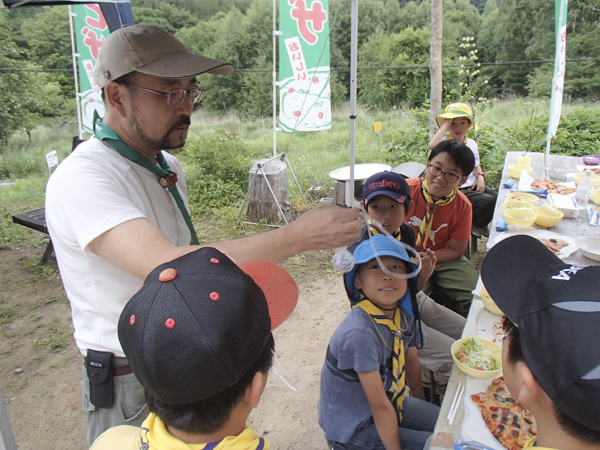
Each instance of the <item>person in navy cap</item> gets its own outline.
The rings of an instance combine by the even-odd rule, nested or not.
[[[579,450],[600,449],[600,299],[598,291],[600,267],[565,263],[535,238],[523,235],[507,238],[498,243],[488,252],[481,265],[481,276],[488,293],[506,316],[503,322],[505,337],[502,354],[503,376],[512,396],[533,413],[538,429],[530,429],[536,436],[523,446],[549,450]],[[520,427],[532,427],[525,419],[520,423]]]

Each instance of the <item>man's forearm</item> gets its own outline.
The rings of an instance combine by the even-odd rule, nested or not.
[[[329,206],[319,206],[306,213],[290,225],[265,233],[241,239],[216,243],[207,245],[217,248],[227,254],[239,264],[253,260],[264,260],[276,263],[300,252],[315,249],[328,249],[346,245],[358,236],[362,224],[358,219],[358,210]],[[102,258],[119,268],[143,280],[156,266],[193,251],[198,250],[200,246],[192,246],[175,247],[158,228],[145,218],[138,218],[123,223],[104,233],[88,244],[89,248]]]

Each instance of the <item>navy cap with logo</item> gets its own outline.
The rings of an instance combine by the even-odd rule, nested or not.
[[[519,329],[523,354],[526,363],[540,385],[561,411],[577,422],[594,430],[600,431],[600,392],[600,301],[598,282],[600,275],[600,266],[591,266],[566,264],[536,239],[529,236],[521,235],[504,239],[491,248],[482,262],[481,269],[482,280],[488,292],[498,306]]]
[[[159,401],[171,405],[180,405],[195,402],[212,396],[232,386],[244,375],[261,353],[272,331],[290,315],[297,303],[298,289],[293,279],[285,270],[274,264],[263,261],[254,261],[237,266],[228,256],[213,248],[207,247],[187,254],[157,267],[149,274],[140,290],[127,303],[119,319],[118,332],[120,343],[136,377],[146,390]]]
[[[406,181],[401,175],[394,172],[385,171],[373,175],[366,180],[363,189],[363,200],[367,209],[369,200],[376,196],[385,195],[400,204],[411,200],[411,194],[410,189]]]

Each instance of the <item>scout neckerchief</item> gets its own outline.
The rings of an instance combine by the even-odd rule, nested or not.
[[[394,393],[391,400],[398,412],[400,423],[402,420],[402,407],[405,395],[405,364],[404,343],[402,339],[403,331],[406,331],[407,323],[406,319],[403,320],[403,314],[399,306],[395,310],[393,320],[388,318],[382,311],[369,300],[365,299],[356,304],[354,307],[361,307],[369,316],[373,322],[379,324],[387,326],[394,336],[394,342],[392,352],[392,386]],[[381,338],[387,348],[387,342],[380,333]],[[405,328],[401,329],[403,321]],[[379,334],[379,328],[376,326],[377,330]]]
[[[425,215],[421,226],[418,232],[417,243],[417,248],[421,248],[425,251],[426,246],[432,226],[433,215],[438,207],[450,204],[454,199],[458,191],[458,187],[455,187],[453,191],[446,197],[442,197],[436,201],[433,200],[433,197],[429,191],[426,178],[421,180],[422,193],[426,201],[425,210]]]
[[[372,235],[382,234],[381,233],[373,224],[372,224],[370,220],[368,222],[368,226],[370,230]],[[399,226],[392,234],[391,232],[391,236],[395,238],[396,240],[401,241],[401,229]]]
[[[170,434],[165,425],[155,413],[150,413],[141,426],[139,437],[136,438],[138,446],[137,448],[151,450],[232,450],[236,449],[253,450],[267,450],[271,447],[268,440],[262,437],[255,435],[251,427],[247,426],[239,435],[225,437],[222,441],[202,444],[188,444],[176,438]]]
[[[95,110],[93,122],[95,136],[106,143],[111,148],[127,159],[147,169],[153,173],[159,176],[159,182],[164,188],[169,190],[173,197],[190,231],[194,244],[200,245],[190,217],[176,185],[177,179],[177,174],[172,171],[161,150],[156,156],[158,165],[154,164],[147,158],[124,142],[108,125],[104,124]]]

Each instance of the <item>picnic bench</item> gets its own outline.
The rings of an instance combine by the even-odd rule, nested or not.
[[[46,223],[45,212],[45,208],[44,207],[12,215],[12,222],[32,229],[50,235]],[[52,240],[50,239],[42,256],[40,263],[41,266],[49,260],[56,262],[56,258],[53,254],[53,247]],[[76,135],[73,139],[71,153],[81,142],[85,142]]]

